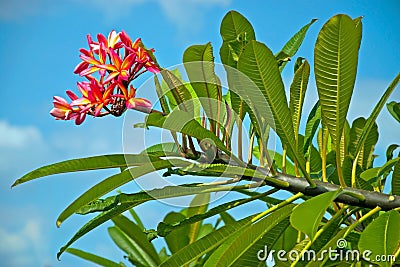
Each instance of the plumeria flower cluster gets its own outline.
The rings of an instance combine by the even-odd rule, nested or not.
[[[118,33],[114,30],[109,33],[108,38],[101,34],[97,34],[97,41],[93,41],[91,36],[87,35],[89,49],[80,49],[80,57],[82,60],[75,68],[74,73],[86,78],[86,81],[78,82],[77,86],[82,96],[80,97],[68,89],[66,93],[71,100],[70,102],[60,96],[55,96],[53,101],[54,107],[50,112],[51,115],[60,120],[74,120],[77,125],[81,124],[88,115],[98,117],[108,115],[120,116],[128,109],[133,109],[142,107],[146,108],[150,108],[151,104],[149,100],[142,98],[136,98],[136,90],[130,83],[141,74],[148,71],[154,73],[159,72],[159,68],[153,55],[154,49],[146,49],[143,44],[140,37],[133,42],[129,36],[123,31]]]

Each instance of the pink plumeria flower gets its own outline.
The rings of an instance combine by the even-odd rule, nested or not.
[[[110,57],[113,64],[109,64],[99,65],[97,66],[104,69],[110,71],[110,72],[104,83],[107,83],[117,77],[118,79],[116,80],[124,80],[124,81],[128,80],[131,74],[130,71],[131,66],[134,64],[135,55],[133,54],[129,54],[123,61],[120,57],[113,49],[110,49],[109,52]]]

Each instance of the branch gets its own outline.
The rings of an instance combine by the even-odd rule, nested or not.
[[[372,209],[378,206],[383,210],[391,210],[400,207],[400,196],[390,195],[377,192],[353,188],[346,188],[345,191],[349,193],[349,194],[342,194],[337,197],[335,201],[350,205],[355,206],[363,207]],[[309,184],[305,178],[300,178],[285,174],[278,173],[274,178],[288,183],[290,185],[287,187],[281,187],[281,189],[294,193],[300,192],[308,196],[316,196],[326,192],[335,191],[341,187],[339,185],[333,184],[327,182],[323,182],[315,180],[316,187],[312,188],[309,185]],[[356,197],[349,195],[350,194],[365,196],[365,200],[363,201]]]

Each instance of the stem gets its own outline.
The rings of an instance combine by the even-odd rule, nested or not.
[[[359,152],[354,159],[352,167],[351,180],[351,187],[356,188],[356,170],[359,154],[360,156],[360,152]]]
[[[329,134],[326,128],[323,127],[322,130],[322,146],[321,150],[322,166],[322,179],[324,182],[328,182],[327,177],[326,167],[327,167],[326,157],[327,153],[327,146],[329,135]]]
[[[345,182],[344,181],[342,169],[341,163],[342,165],[340,154],[340,142],[337,146],[336,144],[336,166],[339,182],[341,186],[341,187],[345,188],[347,187]]]
[[[242,122],[240,118],[239,118],[237,122],[238,130],[238,157],[241,161],[243,160],[242,151]]]
[[[248,159],[248,164],[252,164],[253,153],[253,149],[255,136],[255,131],[252,131],[249,142]]]
[[[285,174],[286,174],[286,159],[287,151],[285,147],[286,146],[283,146],[282,157],[282,173]]]

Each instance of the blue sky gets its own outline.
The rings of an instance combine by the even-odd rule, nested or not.
[[[193,0],[88,0],[84,1],[18,0],[8,1],[0,0],[0,27],[2,38],[0,45],[0,78],[2,85],[0,96],[3,101],[0,113],[0,186],[0,266],[83,266],[83,262],[65,254],[59,263],[54,256],[58,250],[87,219],[78,216],[69,220],[58,230],[54,224],[58,214],[73,200],[91,186],[113,172],[79,173],[50,177],[10,189],[12,182],[28,171],[46,164],[75,157],[122,152],[122,118],[87,119],[82,126],[77,127],[71,122],[55,121],[48,113],[52,107],[52,95],[63,95],[66,89],[75,90],[75,83],[81,79],[72,72],[79,60],[79,48],[86,47],[86,34],[108,33],[112,29],[126,31],[132,38],[141,37],[147,46],[155,48],[158,61],[163,67],[179,64],[186,47],[193,44],[201,44],[211,41],[214,47],[216,59],[219,61],[217,52],[220,46],[219,25],[224,14],[231,9],[241,12],[252,22],[256,32],[257,39],[264,42],[275,52],[302,26],[314,18],[320,19],[311,28],[298,55],[305,57],[312,63],[312,51],[318,31],[329,17],[338,13],[345,13],[353,17],[364,16],[364,25],[357,81],[349,116],[350,121],[359,116],[367,116],[390,82],[400,70],[400,22],[398,18],[400,4],[396,1],[275,1]],[[106,227],[102,227],[76,243],[77,247],[122,260],[122,254],[114,249],[106,233]],[[376,152],[381,155],[389,144],[399,142],[400,125],[391,118],[385,109],[377,121],[382,130]],[[148,227],[156,227],[154,219],[160,219],[170,207],[159,203],[138,208],[138,212],[142,214]],[[309,111],[316,98],[315,83],[311,78],[305,112]],[[155,100],[153,92],[139,91],[137,95]],[[289,66],[284,74],[286,84],[290,83],[291,74]],[[399,88],[390,98],[399,101],[400,92]],[[139,137],[144,133],[138,130],[133,138]],[[138,190],[132,184],[127,190]],[[144,117],[137,114],[137,122]]]

